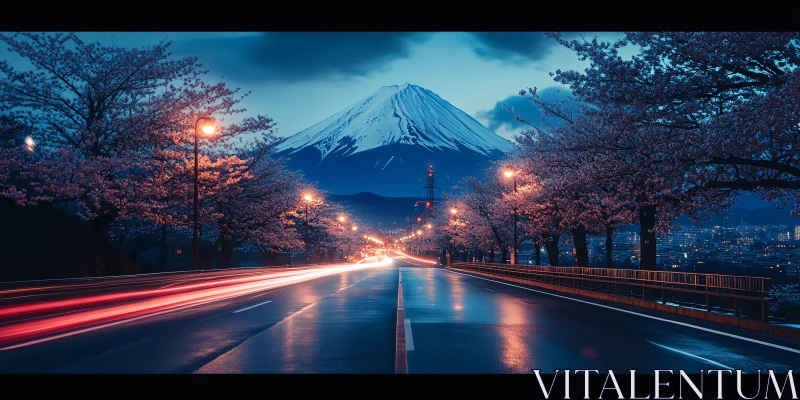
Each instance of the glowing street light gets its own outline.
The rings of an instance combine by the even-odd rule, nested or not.
[[[198,169],[199,149],[199,131],[202,130],[206,135],[210,135],[214,133],[216,129],[216,122],[213,117],[206,116],[202,116],[197,119],[195,124],[194,147],[194,182],[193,205],[194,218],[193,229],[193,248],[194,268],[199,269],[199,204],[198,185],[199,173]]]
[[[431,229],[432,227],[432,223],[431,225],[430,223],[426,225],[426,227],[427,229]]]
[[[33,151],[35,146],[35,142],[33,138],[29,136],[24,139],[25,148],[29,151]]]
[[[450,211],[451,214],[457,214],[458,212],[459,211],[455,208],[451,208]]]
[[[514,219],[513,242],[512,255],[511,264],[515,264],[517,260],[517,233],[518,217],[518,213],[515,205],[514,210]],[[515,171],[512,166],[507,166],[504,172],[504,176],[507,178],[513,178],[513,188],[515,194],[517,191],[517,184]]]
[[[352,231],[354,232],[358,230],[358,227],[354,225],[353,227],[352,225]]]
[[[339,222],[344,222],[346,220],[345,216],[339,216],[338,219]]]
[[[417,235],[422,235],[422,230],[417,230]]]

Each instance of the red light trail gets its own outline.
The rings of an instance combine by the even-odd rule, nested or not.
[[[45,312],[52,313],[82,307],[94,306],[94,308],[74,312],[12,322],[0,326],[0,345],[12,344],[0,349],[6,350],[120,324],[147,317],[259,292],[313,279],[345,272],[390,265],[392,259],[356,264],[342,264],[326,267],[280,272],[271,272],[237,278],[231,278],[164,288],[83,297],[79,298],[0,307],[0,317],[16,317]],[[123,304],[108,304],[121,301],[130,301]]]
[[[414,257],[403,252],[399,250],[391,250],[397,253],[402,257],[399,258],[406,258],[420,262],[431,264],[433,265],[438,264],[438,261]]]

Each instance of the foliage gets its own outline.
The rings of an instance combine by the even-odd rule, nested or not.
[[[773,286],[770,290],[770,310],[775,316],[787,318],[795,320],[800,320],[800,284],[786,284]]]
[[[800,119],[797,109],[800,104],[800,32],[628,32],[624,38],[614,43],[579,40],[563,40],[559,34],[548,34],[592,65],[584,71],[555,71],[555,80],[569,86],[580,99],[604,109],[611,121],[623,121],[625,126],[635,126],[654,134],[647,142],[661,144],[656,148],[667,164],[688,174],[697,185],[722,191],[753,190],[768,200],[777,199],[786,202],[800,195],[800,155],[797,147]],[[629,59],[622,57],[618,51],[628,45],[637,47],[639,52]],[[648,149],[645,143],[632,142],[639,149]]]
[[[208,72],[196,57],[173,58],[169,51],[169,41],[138,49],[84,42],[74,33],[35,34],[19,33],[10,35],[0,34],[0,41],[29,64],[25,67],[13,66],[7,60],[0,63],[0,196],[22,206],[46,207],[59,206],[76,213],[98,235],[109,241],[111,231],[118,233],[118,242],[138,252],[153,239],[146,239],[169,225],[191,236],[196,176],[201,236],[212,241],[224,265],[229,264],[234,249],[247,246],[269,251],[303,248],[302,237],[296,228],[303,189],[313,190],[298,173],[287,171],[282,162],[271,155],[277,140],[274,134],[275,122],[265,115],[241,116],[246,110],[238,106],[248,94],[223,82],[209,83]],[[355,233],[334,231],[329,213],[342,211],[327,201],[311,220],[316,248],[352,244]],[[199,128],[198,123],[213,116],[216,128],[210,135]]]

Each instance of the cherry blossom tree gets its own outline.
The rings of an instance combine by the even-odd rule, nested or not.
[[[562,39],[558,33],[548,34],[592,64],[584,71],[555,71],[556,81],[569,85],[577,96],[590,103],[623,110],[629,123],[668,133],[668,142],[682,144],[680,156],[673,159],[702,177],[704,186],[727,191],[753,190],[767,200],[779,200],[784,206],[800,195],[800,157],[796,144],[800,138],[800,115],[797,111],[800,104],[800,32],[628,32],[623,39],[613,43]],[[639,52],[630,58],[620,56],[620,49],[635,45]],[[800,202],[795,201],[794,213],[800,210]]]
[[[358,229],[359,225],[358,221],[353,219],[352,215],[345,207],[326,198],[326,193],[316,187],[306,184],[299,192],[303,195],[296,198],[294,217],[295,225],[303,237],[306,220],[305,211],[306,201],[303,197],[307,194],[313,199],[308,203],[308,235],[309,257],[313,256],[320,260],[333,261],[337,252],[351,253],[361,242],[362,231]],[[340,221],[340,217],[344,217],[344,221]],[[355,225],[356,230],[352,230]]]
[[[465,258],[461,261],[468,261],[467,254],[471,253],[476,259],[482,260],[482,250],[492,245],[493,239],[483,240],[481,229],[483,225],[470,223],[469,220],[475,220],[474,212],[459,201],[457,197],[443,192],[442,199],[434,208],[427,221],[431,225],[430,232],[431,243],[434,248],[441,250],[441,262],[446,262],[446,255],[450,254],[453,259],[459,251],[463,251]]]
[[[456,199],[458,205],[459,220],[464,222],[470,229],[470,234],[475,236],[477,242],[482,243],[484,248],[489,251],[490,262],[495,262],[495,252],[500,251],[501,263],[505,260],[512,245],[513,239],[513,211],[508,204],[502,201],[504,192],[509,190],[508,183],[501,180],[501,170],[498,165],[485,170],[483,177],[466,177],[462,183],[456,188],[458,195]]]
[[[591,152],[570,148],[592,131],[591,119],[585,116],[585,105],[572,98],[552,95],[544,99],[533,90],[533,95],[528,98],[543,114],[541,124],[536,124],[510,110],[517,120],[527,124],[531,128],[521,133],[515,138],[519,146],[517,157],[523,179],[531,180],[531,187],[523,190],[533,194],[523,193],[519,200],[523,207],[534,212],[539,209],[550,210],[548,225],[560,225],[560,229],[569,230],[575,248],[576,266],[589,266],[587,234],[606,234],[606,267],[612,267],[613,232],[617,225],[634,222],[634,207],[626,193],[614,182],[606,178],[600,158]]]
[[[583,79],[580,73],[556,71],[557,82],[569,83],[580,111],[576,113],[565,112],[563,107],[555,106],[539,99],[535,88],[520,93],[529,95],[537,106],[550,116],[558,117],[570,132],[556,150],[563,154],[579,153],[578,162],[588,178],[606,188],[614,188],[621,196],[613,196],[611,203],[632,203],[640,224],[641,250],[640,268],[653,270],[656,266],[656,233],[671,229],[670,221],[684,213],[695,219],[703,211],[718,211],[730,205],[732,193],[716,190],[709,184],[720,175],[711,168],[696,168],[696,164],[687,164],[687,158],[697,150],[693,138],[695,132],[674,124],[657,123],[646,119],[640,107],[645,95],[613,99],[608,96],[601,81],[615,81],[628,69],[644,68],[642,64],[628,65],[619,57],[614,46],[596,42],[560,41],[566,45],[581,51],[589,48],[601,53],[606,51],[616,57],[613,68],[604,69],[602,73],[596,73],[597,64],[602,64],[606,59],[593,58],[593,67],[585,73],[592,79]]]
[[[234,250],[247,243],[252,244],[263,250],[278,250],[290,248],[300,248],[300,238],[289,219],[295,209],[301,188],[301,177],[284,169],[281,162],[270,157],[273,146],[269,144],[245,154],[218,158],[203,176],[204,187],[207,192],[202,201],[204,217],[209,220],[211,229],[216,236],[214,247],[219,252],[222,267],[229,267]]]
[[[23,206],[26,201],[26,194],[30,187],[27,182],[30,176],[30,164],[36,162],[38,155],[35,151],[36,144],[31,135],[31,128],[18,120],[7,115],[0,116],[0,197],[6,197],[18,205]]]
[[[0,36],[11,52],[29,62],[29,69],[18,68],[5,61],[0,62],[0,89],[2,106],[13,116],[31,126],[36,142],[36,151],[42,154],[40,161],[30,166],[32,173],[31,190],[25,191],[27,201],[42,203],[71,202],[80,206],[80,215],[90,221],[98,234],[107,236],[112,222],[132,214],[140,214],[142,208],[166,194],[155,184],[181,174],[180,167],[188,165],[194,138],[195,121],[198,116],[215,116],[220,122],[215,148],[238,144],[244,134],[271,129],[271,120],[261,116],[243,119],[239,124],[225,124],[224,117],[244,112],[237,105],[247,93],[228,88],[224,82],[209,84],[204,81],[207,72],[195,57],[172,59],[168,42],[140,49],[132,49],[84,42],[75,33],[59,34],[20,33]],[[155,209],[152,215],[171,215]],[[5,188],[3,193],[20,193]],[[184,215],[171,217],[179,222]]]

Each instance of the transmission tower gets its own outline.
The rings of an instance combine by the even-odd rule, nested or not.
[[[433,166],[431,165],[428,172],[427,181],[427,185],[422,188],[427,190],[426,200],[421,200],[414,203],[414,212],[409,222],[409,231],[411,231],[411,224],[425,224],[428,219],[433,217],[433,212],[435,203],[434,194],[434,189],[439,189],[435,185]],[[424,209],[417,216],[417,212],[420,206],[420,203],[424,203]]]
[[[421,219],[417,220],[423,223],[429,218],[433,217],[434,208],[435,204],[434,194],[434,190],[439,188],[435,187],[435,182],[433,166],[431,165],[428,172],[427,181],[427,186],[422,187],[427,190],[427,197],[425,201],[425,208],[421,216]]]
[[[428,174],[427,181],[428,185],[423,188],[427,190],[427,196],[426,207],[432,211],[434,204],[434,189],[438,189],[434,185],[434,174],[433,167],[431,164]]]

